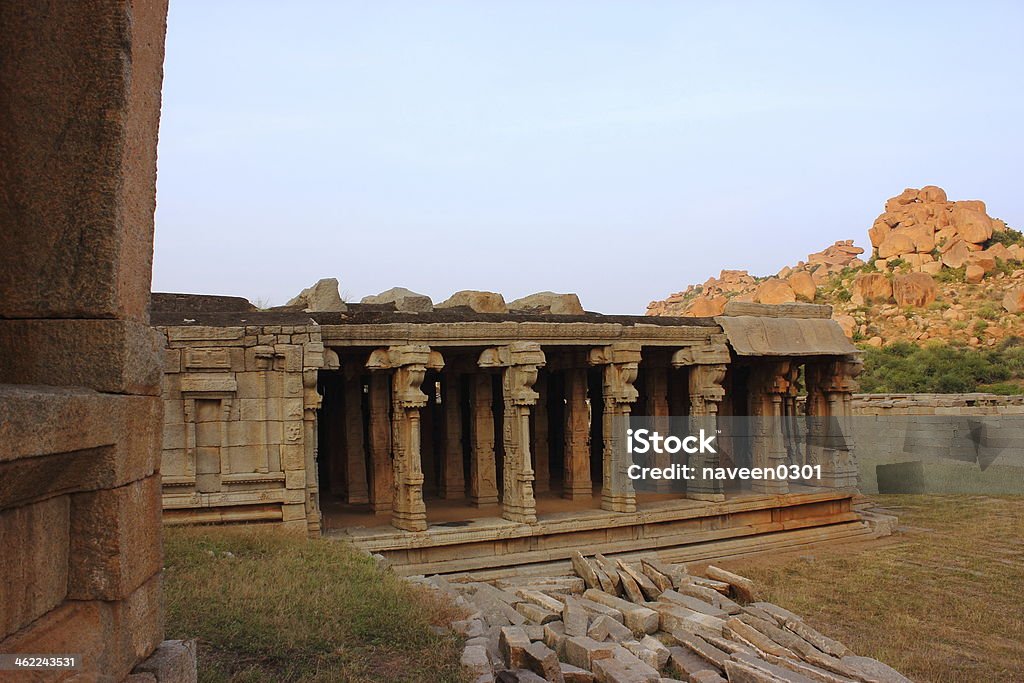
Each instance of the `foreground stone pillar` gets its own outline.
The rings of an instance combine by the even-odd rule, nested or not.
[[[754,368],[750,380],[750,394],[751,420],[753,433],[752,448],[753,468],[773,468],[788,464],[788,456],[783,439],[782,424],[784,398],[789,388],[788,376],[790,368],[790,361],[769,361],[765,360]],[[752,490],[759,493],[782,494],[789,492],[787,480],[771,479],[759,479],[752,482]]]
[[[857,389],[856,379],[862,370],[862,360],[853,356],[806,364],[807,399],[806,408],[808,426],[807,445],[807,465],[821,465],[821,475],[820,485],[836,488],[856,488],[858,481],[857,465],[852,437],[851,409],[852,395]]]
[[[472,375],[470,381],[470,392],[471,421],[470,428],[471,449],[470,472],[470,503],[478,507],[497,504],[498,498],[494,447],[495,443],[492,382],[490,374],[477,372]]]
[[[376,513],[390,512],[392,508],[394,481],[394,474],[391,458],[390,385],[389,377],[383,373],[371,373],[369,381],[369,450],[371,466],[369,472],[369,497],[371,509]]]
[[[347,502],[351,504],[365,504],[369,502],[367,479],[366,456],[364,440],[364,424],[362,408],[363,389],[362,378],[359,367],[347,362],[344,374],[345,378],[343,394],[346,472],[347,486]]]
[[[563,497],[570,500],[582,500],[591,498],[593,488],[590,465],[590,409],[587,404],[587,374],[585,368],[567,368],[564,373],[565,402],[564,461],[564,474]]]
[[[632,404],[638,399],[638,393],[633,384],[636,379],[641,355],[640,343],[622,342],[603,347],[591,349],[588,360],[591,365],[603,367],[603,414],[602,421],[603,443],[603,466],[602,509],[618,512],[636,512],[636,496],[632,481],[628,476],[628,469],[632,462],[624,443],[619,443],[625,439],[624,424],[628,422]]]
[[[449,371],[442,378],[442,407],[444,418],[444,450],[442,464],[442,480],[440,496],[445,499],[459,499],[465,497],[465,480],[463,462],[463,429],[462,412],[461,375]]]
[[[533,489],[534,472],[531,464],[530,443],[530,407],[536,403],[538,395],[533,389],[539,369],[546,362],[539,344],[531,342],[517,342],[510,345],[488,349],[481,354],[479,365],[483,368],[503,368],[502,379],[504,409],[503,420],[503,482],[502,515],[504,519],[524,523],[536,523],[536,507]]]
[[[532,426],[532,450],[535,474],[534,489],[536,493],[546,492],[550,490],[550,485],[548,403],[548,378],[546,373],[539,373],[534,387],[538,397],[533,413]]]
[[[394,469],[394,495],[392,509],[392,524],[397,528],[409,531],[423,531],[427,528],[423,489],[424,478],[420,450],[420,411],[427,403],[428,397],[420,390],[427,368],[440,370],[443,366],[442,356],[425,345],[402,345],[373,351],[366,365],[371,371],[392,370],[392,457]]]

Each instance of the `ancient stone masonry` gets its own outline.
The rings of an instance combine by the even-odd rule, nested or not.
[[[165,413],[163,471],[165,519],[169,522],[273,520],[295,529],[320,531],[316,466],[316,420],[321,398],[317,390],[317,371],[325,366],[325,353],[318,329],[305,318],[293,316],[292,325],[183,326],[166,328],[167,347],[164,353],[164,388]],[[362,489],[357,488],[358,477],[350,477],[350,495],[366,503],[365,470],[361,470]],[[349,437],[362,439],[362,425],[355,429],[349,424]],[[338,363],[331,351],[329,365]],[[365,461],[353,461],[353,468]]]
[[[160,456],[162,402],[160,398],[160,336],[148,326],[157,143],[167,2],[86,0],[54,6],[26,0],[0,2],[0,177],[3,181],[0,228],[0,653],[7,655],[79,655],[79,668],[73,671],[0,672],[0,680],[138,681],[133,672],[168,683],[196,681],[195,644],[163,640]]]
[[[862,370],[862,362],[858,359],[842,359],[807,364],[806,369],[807,394],[806,413],[810,418],[808,425],[810,432],[807,437],[807,464],[821,465],[822,479],[827,485],[837,488],[855,488],[857,484],[857,464],[853,454],[852,427],[849,421],[853,413],[852,397],[856,387],[856,378]]]
[[[711,564],[701,574],[691,574],[686,566],[651,553],[611,559],[598,554],[590,559],[577,552],[572,557],[571,573],[504,576],[487,581],[467,575],[412,577],[408,580],[441,593],[468,613],[468,618],[451,623],[452,630],[467,639],[461,661],[479,683],[498,681],[585,683],[669,683],[676,680],[694,683],[750,683],[805,682],[910,683],[908,679],[881,661],[854,654],[846,645],[814,629],[800,616],[783,607],[760,599],[754,581]]]

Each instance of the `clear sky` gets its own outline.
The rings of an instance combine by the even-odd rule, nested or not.
[[[279,305],[320,277],[337,277],[349,301],[399,284],[441,300],[460,288],[501,291],[508,300],[539,290],[576,291],[588,311],[641,314],[648,303],[731,267],[768,275],[842,238],[867,246],[866,232],[888,198],[913,185],[940,184],[952,199],[983,198],[992,215],[1024,228],[1024,2],[644,2],[469,0],[462,2],[170,0],[160,139],[154,290],[230,294]]]

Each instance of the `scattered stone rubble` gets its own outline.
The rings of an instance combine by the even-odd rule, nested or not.
[[[576,552],[572,560],[575,576],[532,577],[499,579],[491,583],[449,581],[440,576],[410,578],[447,593],[471,615],[451,627],[467,639],[461,662],[480,683],[498,682],[621,683],[719,683],[724,681],[743,683],[908,683],[908,679],[878,660],[854,655],[847,647],[810,627],[798,616],[779,606],[759,600],[756,587],[751,580],[711,565],[703,577],[689,574],[684,565],[664,563],[650,557],[632,562],[596,555],[589,559]]]

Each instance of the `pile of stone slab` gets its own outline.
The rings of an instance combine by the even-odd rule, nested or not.
[[[440,576],[412,578],[449,594],[452,600],[471,614],[451,627],[468,639],[461,660],[477,682],[654,683],[685,681],[692,683],[738,682],[743,683],[907,683],[908,679],[879,661],[854,655],[842,644],[816,631],[790,610],[759,600],[751,580],[711,565],[702,577],[689,574],[684,565],[664,563],[653,558],[627,562],[598,555],[587,559],[577,552],[572,561],[575,576],[529,577],[497,580],[492,583],[449,581]]]

